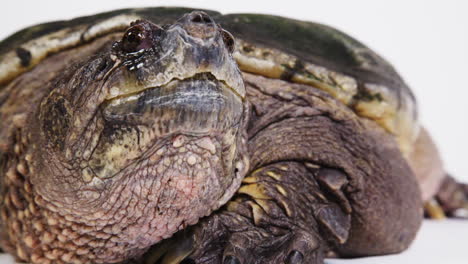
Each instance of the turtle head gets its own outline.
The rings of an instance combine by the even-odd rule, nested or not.
[[[111,127],[111,135],[100,140],[104,143],[98,146],[90,163],[93,172],[100,178],[108,178],[121,170],[129,160],[140,159],[142,154],[155,148],[174,143],[174,147],[162,150],[162,157],[167,157],[171,151],[188,151],[188,146],[201,140],[217,146],[215,151],[210,147],[211,152],[221,154],[219,164],[230,171],[222,171],[222,175],[230,175],[234,168],[233,163],[237,154],[236,146],[243,120],[245,89],[240,70],[231,55],[234,41],[231,35],[216,24],[206,13],[195,11],[184,16],[173,24],[161,27],[145,20],[134,22],[126,31],[121,40],[115,43],[110,57],[117,67],[110,71],[104,83],[103,91],[106,95],[101,110],[107,125]],[[215,155],[211,157],[196,157],[195,167],[212,161]],[[194,155],[185,153],[174,157],[173,163],[183,156],[192,163]],[[121,129],[122,125],[140,129],[129,132],[127,128]],[[120,150],[118,159],[125,162],[115,162],[116,149]],[[231,149],[224,154],[219,151]]]
[[[40,108],[40,133],[36,144],[44,145],[43,152],[37,159],[40,177],[34,180],[41,196],[69,215],[68,220],[113,223],[119,232],[119,239],[136,243],[138,247],[143,248],[171,235],[178,230],[195,222],[227,202],[237,189],[248,167],[245,146],[245,133],[246,115],[245,90],[241,74],[232,56],[234,39],[204,12],[193,12],[184,16],[171,25],[159,26],[145,20],[133,22],[120,39],[109,49],[63,74],[42,102]]]
[[[232,35],[216,24],[210,16],[203,12],[195,11],[184,16],[172,25],[159,26],[145,20],[137,21],[131,24],[120,41],[114,45],[114,59],[119,61],[123,67],[118,68],[107,84],[112,89],[108,91],[108,99],[114,98],[152,88],[166,86],[172,81],[210,79],[220,82],[240,99],[245,98],[245,89],[239,69],[231,55],[234,48],[234,39]]]

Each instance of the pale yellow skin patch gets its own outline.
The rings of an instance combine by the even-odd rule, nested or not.
[[[238,193],[245,194],[246,194],[256,199],[271,199],[267,194],[266,196],[265,191],[263,186],[262,185],[253,183],[254,184],[243,185],[238,191]]]
[[[276,188],[278,191],[279,192],[284,196],[287,196],[287,191],[280,185],[276,185]]]
[[[267,175],[273,178],[274,178],[274,179],[279,181],[281,179],[281,175],[278,174],[272,171],[267,171],[266,174]]]
[[[350,76],[330,70],[324,67],[303,61],[302,70],[294,72],[290,79],[293,82],[309,85],[315,87],[328,93],[341,102],[350,107],[360,116],[373,120],[395,136],[397,141],[404,156],[407,158],[412,149],[412,146],[419,132],[419,126],[418,121],[414,115],[416,107],[410,98],[402,97],[403,103],[399,104],[397,99],[388,87],[371,83],[364,83],[363,88],[370,97],[365,100],[354,100],[358,93],[358,89],[357,80]],[[289,55],[275,49],[255,46],[242,40],[238,40],[236,46],[236,50],[234,56],[242,71],[258,74],[266,77],[279,79],[286,73],[290,74],[298,60],[295,56]]]

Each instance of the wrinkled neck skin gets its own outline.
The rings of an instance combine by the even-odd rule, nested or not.
[[[42,167],[50,169],[38,173],[32,180],[34,189],[44,201],[42,206],[55,213],[58,218],[65,218],[67,222],[90,227],[111,236],[118,235],[118,240],[132,247],[146,248],[182,229],[197,222],[199,218],[207,215],[228,201],[238,188],[245,173],[241,159],[245,153],[245,139],[240,134],[239,127],[235,127],[226,135],[196,136],[176,133],[162,139],[143,155],[144,158],[129,165],[125,170],[108,180],[93,179],[94,188],[90,188],[84,184],[77,186],[60,180],[66,172],[65,166],[61,167],[58,160],[43,160],[56,166]],[[45,172],[52,176],[51,183],[43,182]],[[225,145],[233,139],[232,145]],[[230,137],[228,141],[222,137]],[[239,168],[234,168],[236,162]],[[57,189],[68,190],[63,192]],[[229,172],[233,175],[225,175]]]
[[[95,154],[105,160],[112,159],[107,153],[99,153],[99,142],[94,153],[85,158],[86,154],[81,152],[69,159],[64,155],[56,155],[54,150],[34,151],[44,146],[38,134],[31,131],[33,143],[30,150],[30,177],[37,205],[44,209],[43,222],[58,222],[59,229],[68,228],[75,225],[73,237],[84,237],[98,241],[97,248],[104,249],[95,263],[110,263],[120,261],[143,253],[145,249],[189,225],[195,224],[201,217],[206,216],[227,202],[238,188],[248,168],[245,127],[247,122],[247,106],[243,104],[242,115],[234,125],[223,130],[214,126],[212,131],[192,133],[188,128],[197,118],[182,118],[166,127],[169,133],[155,136],[153,130],[143,126],[138,127],[139,132],[135,139],[130,136],[122,136],[122,140],[132,144],[152,136],[156,139],[154,144],[143,150],[141,156],[127,162],[126,166],[110,178],[104,179],[91,174],[88,162],[92,162]],[[102,138],[103,128],[99,134],[85,133],[78,145],[87,145]],[[127,151],[114,146],[114,152]],[[175,129],[186,126],[186,130]],[[131,155],[130,151],[125,155]]]

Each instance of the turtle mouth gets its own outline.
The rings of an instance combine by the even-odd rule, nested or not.
[[[184,131],[199,132],[206,132],[213,129],[220,130],[225,130],[239,123],[241,119],[243,110],[243,101],[241,96],[232,88],[223,81],[218,80],[210,73],[198,73],[191,77],[182,80],[174,79],[161,86],[147,88],[136,93],[124,95],[108,100],[104,107],[104,117],[109,121],[132,123],[136,125],[142,125],[157,126],[163,132],[170,132],[171,128]]]
[[[175,77],[166,82],[162,84],[157,86],[153,86],[135,90],[135,88],[128,89],[129,92],[121,94],[116,92],[114,93],[116,94],[107,98],[105,103],[106,105],[119,104],[119,103],[127,100],[131,100],[148,91],[158,89],[163,89],[164,87],[168,87],[177,82],[189,81],[204,81],[209,82],[207,81],[215,82],[219,83],[219,87],[224,89],[228,89],[243,101],[244,97],[238,93],[238,91],[227,83],[226,81],[218,79],[215,75],[210,72],[201,72],[195,74],[192,76],[183,79]]]

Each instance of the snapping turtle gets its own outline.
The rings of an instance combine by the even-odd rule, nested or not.
[[[355,257],[400,252],[409,246],[419,228],[423,214],[423,201],[428,201],[428,215],[450,214],[466,205],[466,189],[445,174],[440,159],[428,133],[418,125],[415,97],[390,64],[356,40],[328,26],[267,15],[239,14],[230,15],[180,8],[149,8],[121,10],[28,28],[0,42],[0,179],[1,207],[0,238],[1,248],[21,261],[43,263],[322,263],[325,256]]]

